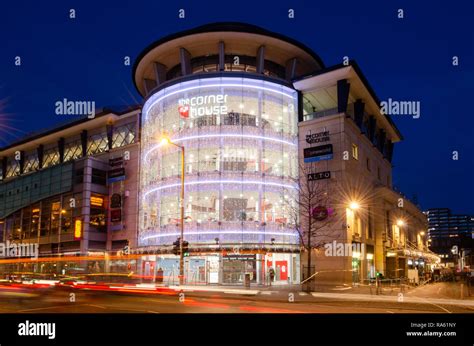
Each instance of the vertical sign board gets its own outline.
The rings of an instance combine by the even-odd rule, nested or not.
[[[324,160],[329,160],[333,158],[333,148],[332,144],[327,144],[319,146],[307,148],[304,149],[304,162],[307,163],[316,162]]]
[[[121,209],[114,209],[112,210],[111,211],[111,222],[120,222],[122,219],[121,213]]]
[[[80,240],[82,237],[82,220],[78,219],[76,219],[74,225],[74,240]]]
[[[111,201],[110,206],[111,210],[110,215],[110,221],[113,222],[121,222],[122,220],[122,196],[117,193],[113,193],[111,197]]]

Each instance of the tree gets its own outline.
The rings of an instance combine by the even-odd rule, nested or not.
[[[300,177],[293,179],[299,194],[299,199],[291,200],[286,200],[289,215],[292,223],[298,233],[301,248],[308,253],[306,279],[311,278],[311,268],[312,261],[311,254],[312,249],[318,249],[341,236],[342,232],[336,227],[339,219],[336,210],[336,203],[337,195],[334,181],[330,179],[324,179],[314,180],[309,178],[309,175],[315,172],[317,166],[313,163],[308,164],[300,163],[299,171]]]

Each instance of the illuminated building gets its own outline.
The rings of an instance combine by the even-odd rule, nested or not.
[[[474,236],[474,217],[466,214],[453,214],[449,208],[430,208],[425,213],[427,216],[429,224],[428,233],[428,237],[430,240],[430,249],[440,255],[442,264],[452,267],[461,266],[461,270],[465,266],[472,266],[474,256],[473,251],[474,246],[473,242]]]
[[[0,241],[28,244],[39,244],[39,256],[104,254],[108,252],[121,250],[128,245],[135,248],[136,234],[138,179],[139,146],[138,139],[138,118],[139,108],[135,107],[120,111],[104,110],[98,111],[93,119],[82,118],[71,121],[66,124],[33,134],[0,149]],[[49,272],[53,268],[37,265],[27,268],[33,271]],[[63,268],[58,262],[57,270]],[[97,270],[108,269],[101,266]]]
[[[179,237],[180,215],[179,211],[180,163],[179,148],[160,145],[160,137],[164,135],[185,148],[185,222],[184,239],[189,242],[192,257],[187,264],[188,281],[216,283],[242,283],[244,273],[249,273],[251,282],[264,285],[269,267],[276,269],[276,283],[299,283],[299,236],[296,230],[293,210],[297,208],[298,150],[298,94],[290,82],[293,78],[321,67],[320,59],[311,50],[292,40],[256,27],[238,24],[220,24],[202,27],[162,39],[145,50],[137,60],[134,70],[135,82],[139,91],[145,98],[142,114],[139,245],[150,251],[162,251]],[[170,271],[178,265],[176,258],[158,256],[151,259]]]
[[[313,251],[315,270],[322,270],[317,279],[342,283],[361,282],[382,271],[388,278],[406,276],[414,261],[427,264],[435,259],[426,247],[426,220],[415,204],[407,200],[399,207],[400,194],[391,187],[393,144],[403,139],[390,117],[380,111],[380,102],[355,62],[326,68],[316,53],[293,39],[250,25],[238,23],[216,23],[171,35],[152,44],[139,55],[133,68],[133,82],[144,99],[142,106],[124,113],[102,112],[94,119],[87,119],[1,148],[0,227],[4,239],[38,239],[44,254],[100,251],[111,253],[121,252],[127,244],[141,258],[135,270],[153,279],[160,268],[169,285],[178,281],[179,261],[173,247],[180,235],[180,195],[181,180],[180,145],[185,149],[184,239],[189,245],[184,267],[187,284],[243,284],[247,277],[253,285],[268,284],[270,268],[275,272],[274,284],[300,284],[308,252],[302,250],[300,232],[305,226],[304,218],[311,214],[316,223],[331,219],[329,243],[335,240],[360,250],[340,258],[322,256],[319,249]],[[308,177],[322,185],[331,202],[311,206],[311,213],[304,214],[300,208],[303,195],[300,184],[307,177],[302,168],[310,170]],[[32,197],[31,182],[42,180],[44,176],[52,187],[38,188],[43,192]],[[75,194],[81,199],[80,207],[71,209],[66,202]],[[162,145],[163,136],[176,145]],[[32,218],[39,218],[39,226],[31,226]],[[103,270],[126,270],[118,267]],[[345,182],[358,183],[348,187]]]

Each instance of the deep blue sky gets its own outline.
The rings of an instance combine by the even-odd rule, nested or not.
[[[140,102],[131,80],[131,66],[124,66],[123,60],[128,54],[133,60],[147,45],[165,35],[215,21],[240,21],[258,25],[301,41],[318,53],[328,67],[339,63],[344,55],[356,60],[380,99],[412,100],[421,102],[421,118],[416,120],[408,116],[394,116],[394,120],[404,136],[405,140],[395,146],[394,172],[393,183],[409,197],[416,195],[422,207],[449,207],[458,213],[474,213],[474,186],[472,173],[474,169],[474,115],[473,110],[474,50],[474,3],[470,1],[425,1],[423,5],[412,1],[305,1],[301,0],[273,1],[156,1],[130,1],[126,4],[115,1],[61,1],[57,6],[42,2],[12,1],[0,4],[0,102],[4,106],[0,113],[9,113],[7,121],[0,116],[0,121],[25,132],[30,132],[68,120],[54,114],[54,103],[65,98],[72,100],[94,100],[98,107]],[[0,129],[0,146],[11,139],[11,133],[21,137],[21,132],[6,133]],[[22,57],[22,67],[15,67],[13,58],[18,55]],[[459,56],[459,66],[453,68],[451,61],[454,55]],[[186,9],[186,19],[178,19],[179,8]],[[295,19],[287,19],[288,8],[295,9]],[[451,160],[452,150],[459,150],[459,161]],[[397,19],[397,8],[404,9],[405,19]],[[69,19],[69,8],[76,9],[76,20]]]

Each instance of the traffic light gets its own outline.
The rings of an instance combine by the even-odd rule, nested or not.
[[[180,238],[176,238],[178,239],[172,244],[174,245],[173,250],[173,254],[175,255],[179,255],[180,253]]]
[[[187,241],[183,241],[183,251],[184,257],[190,256],[189,255],[189,243]]]

